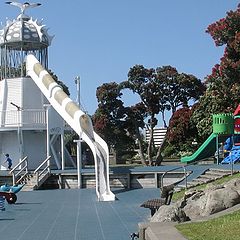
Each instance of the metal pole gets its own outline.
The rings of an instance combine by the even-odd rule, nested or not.
[[[77,166],[78,182],[78,188],[81,188],[82,187],[81,174],[82,166],[82,162],[81,145],[81,136],[79,136],[79,140],[74,141],[77,142]],[[76,76],[75,81],[75,83],[77,87],[77,102],[80,109],[80,76]]]
[[[22,160],[23,156],[23,143],[22,128],[20,127],[21,121],[21,117],[20,119],[21,115],[20,116],[22,109],[22,108],[16,104],[12,102],[10,102],[10,104],[17,108],[17,134],[19,147],[20,159],[21,159],[20,161]],[[22,167],[21,165],[20,168]]]
[[[216,139],[216,143],[217,157],[217,165],[219,165],[219,136],[217,133]]]
[[[65,162],[64,147],[64,128],[63,131],[61,133],[61,151],[62,165],[62,170],[65,170]]]
[[[232,154],[232,150],[233,149],[235,144],[234,139],[234,135],[232,135],[232,148],[230,151],[231,156],[230,160],[231,158],[231,177],[233,174],[233,161]]]
[[[81,188],[82,186],[81,175],[82,165],[82,161],[81,146],[81,138],[79,135],[79,140],[75,140],[73,141],[77,143],[77,168],[78,184],[78,188]]]
[[[47,137],[46,138],[47,143],[46,144],[46,149],[47,159],[50,155],[50,139],[49,132],[50,134],[49,127],[49,110],[51,106],[52,105],[47,104],[43,106],[47,107],[46,108],[46,122],[47,126],[46,133]],[[50,157],[47,163],[48,168],[48,172],[50,172]]]
[[[232,151],[230,149],[230,153],[231,167],[231,177],[233,174],[233,162],[232,155]]]
[[[77,102],[80,108],[80,76],[77,76],[75,79],[75,83],[77,86]]]

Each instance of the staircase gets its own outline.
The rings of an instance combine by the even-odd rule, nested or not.
[[[20,183],[20,184],[24,184],[24,186],[22,190],[23,191],[31,191],[39,189],[41,186],[47,179],[50,175],[50,173],[46,173],[45,175],[41,176],[41,177],[39,180],[37,174],[35,173],[29,173],[28,175],[24,177],[24,178]]]
[[[38,189],[47,179],[50,175],[49,160],[52,157],[50,156],[44,160],[36,169],[34,172],[29,172],[28,169],[28,164],[27,157],[26,157],[17,164],[10,172],[12,174],[13,178],[13,185],[22,184],[24,184],[22,191],[30,191]],[[20,165],[24,165],[22,168],[18,169]]]
[[[232,174],[231,170],[219,169],[217,169],[211,168],[207,170],[202,174],[196,178],[191,180],[192,181],[187,182],[187,184],[188,188],[195,187],[199,185],[209,183],[216,180],[226,176],[228,176]],[[185,185],[181,183],[177,186],[178,190],[185,188]],[[238,172],[236,171],[232,172],[234,173]]]

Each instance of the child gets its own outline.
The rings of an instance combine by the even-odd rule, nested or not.
[[[6,157],[6,161],[4,162],[8,162],[8,169],[11,170],[12,165],[12,161],[10,157],[9,158],[9,154],[6,154],[5,157]]]

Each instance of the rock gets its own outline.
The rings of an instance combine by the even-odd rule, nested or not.
[[[175,204],[171,204],[173,205],[165,205],[161,206],[158,210],[153,216],[151,219],[151,222],[168,222],[172,221],[175,216],[175,211],[176,207]]]
[[[151,222],[184,222],[189,220],[189,219],[186,215],[182,208],[176,206],[176,204],[172,204],[174,205],[164,205],[160,207],[156,214],[151,218]]]
[[[197,219],[203,216],[203,214],[207,200],[206,195],[205,196],[204,194],[200,196],[202,197],[196,198],[194,196],[190,199],[187,200],[187,203],[183,210],[184,210],[185,214],[192,220]],[[196,194],[197,196],[199,195],[197,194]]]
[[[222,185],[215,185],[211,184],[204,190],[191,190],[187,191],[183,199],[176,202],[170,205],[165,205],[159,208],[159,209],[151,219],[151,222],[165,222],[167,221],[182,222],[190,220],[196,220],[209,215],[213,214],[231,207],[235,205],[240,203],[240,179],[234,179]]]
[[[230,189],[228,188],[235,189],[240,195],[240,179],[236,178],[238,179],[233,179],[229,181],[223,185],[225,188]]]
[[[207,216],[220,211],[224,210],[237,204],[240,203],[240,198],[238,193],[236,190],[229,188],[224,188],[222,189],[218,189],[212,192],[210,192],[206,193],[207,199],[207,200],[203,216]]]

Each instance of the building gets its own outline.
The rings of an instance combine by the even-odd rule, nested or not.
[[[1,158],[0,156],[1,169],[5,169],[4,160],[4,155],[8,152],[13,160],[14,165],[25,156],[28,156],[28,164],[29,169],[34,169],[50,154],[52,155],[51,164],[53,167],[60,168],[64,155],[60,149],[64,149],[63,137],[64,125],[63,119],[58,115],[56,111],[49,106],[47,100],[30,77],[26,76],[26,70],[25,57],[30,53],[34,54],[43,66],[48,69],[48,49],[51,43],[53,37],[49,35],[43,24],[31,18],[24,13],[29,6],[37,6],[40,4],[30,4],[26,3],[22,4],[14,2],[11,3],[20,8],[22,13],[14,20],[7,21],[5,27],[0,32],[0,52],[1,56],[0,61],[1,68],[0,83],[0,148]],[[49,150],[47,142],[47,117],[52,126],[48,126],[50,131]]]
[[[167,128],[161,128],[159,127],[157,128],[158,127],[154,128],[153,138],[154,140],[154,145],[157,147],[161,145],[165,137],[167,130]],[[148,129],[146,129],[145,134],[145,139],[148,143],[150,138],[150,133]]]

